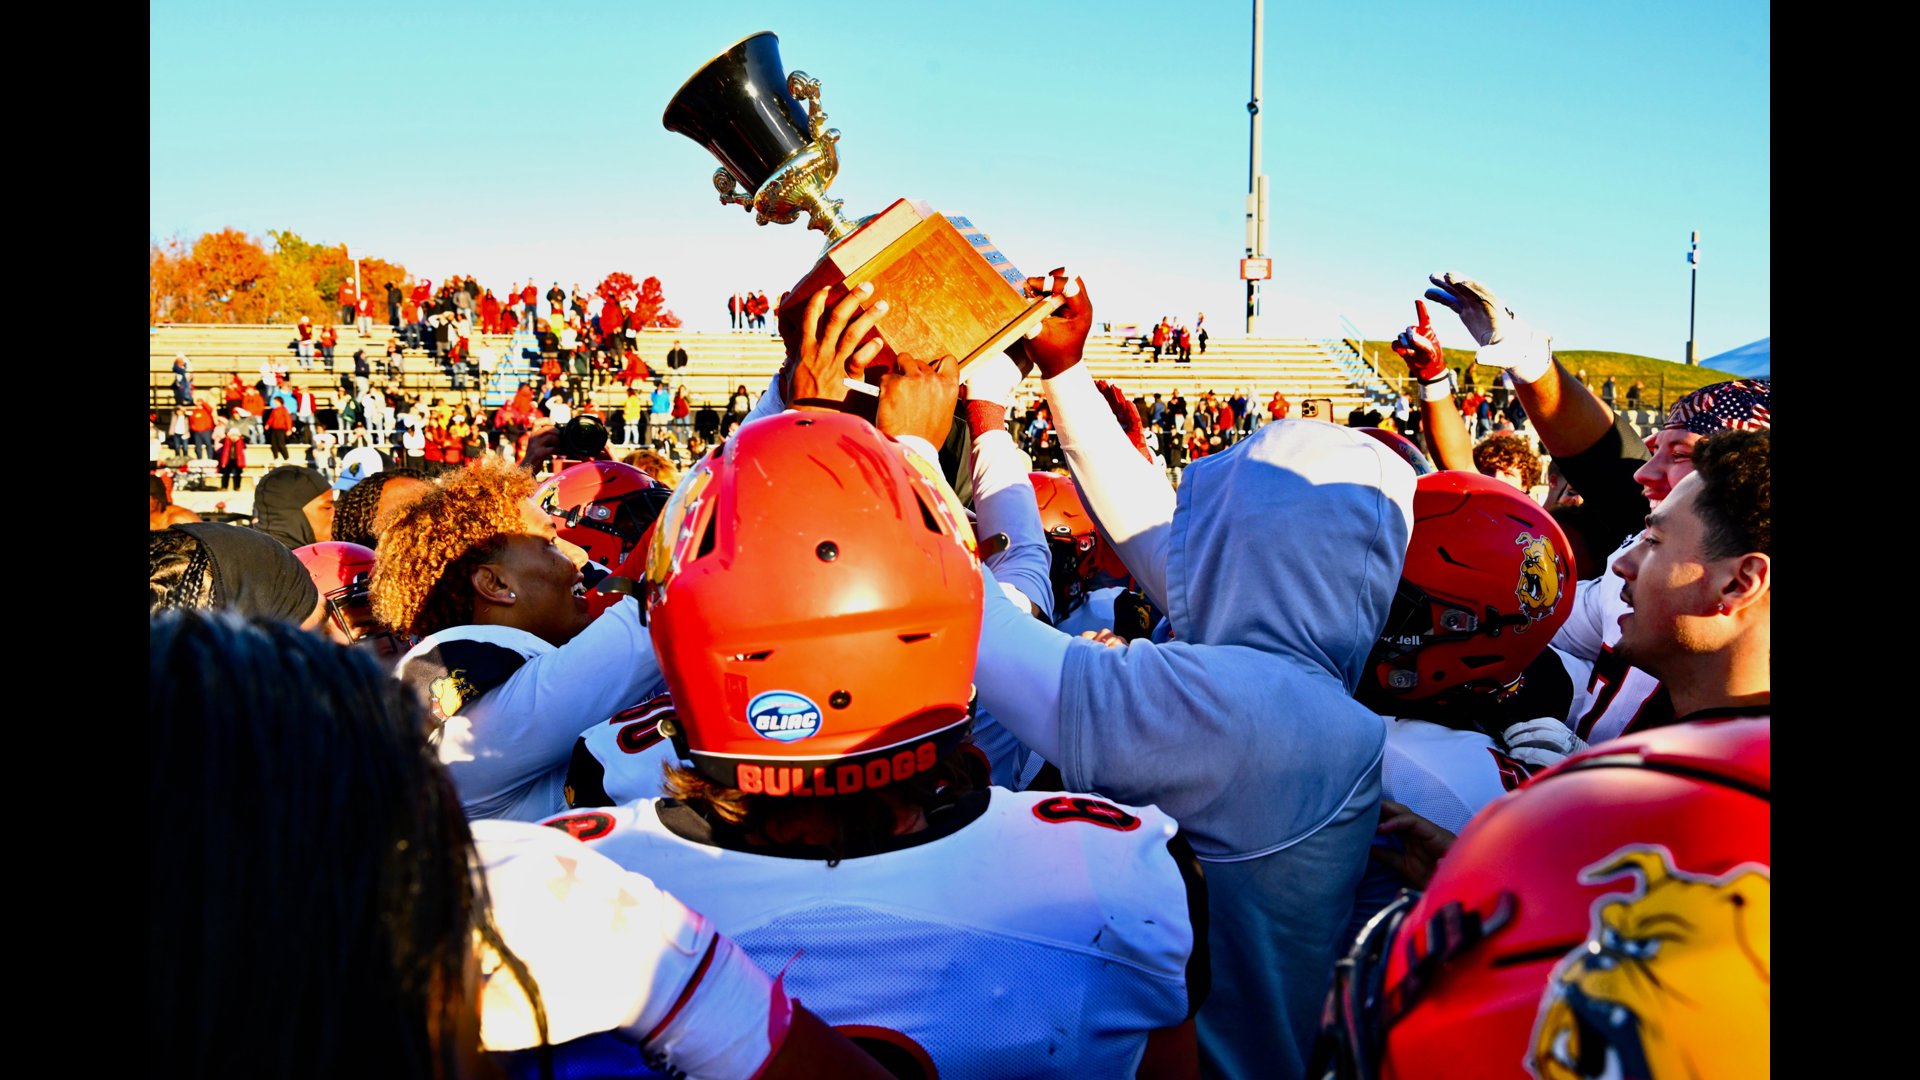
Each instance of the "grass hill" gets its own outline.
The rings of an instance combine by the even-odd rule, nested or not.
[[[1597,390],[1610,373],[1616,378],[1617,398],[1624,399],[1626,390],[1636,379],[1644,381],[1648,400],[1656,400],[1664,377],[1668,401],[1691,390],[1735,377],[1724,372],[1631,354],[1590,350],[1556,350],[1555,355],[1568,370],[1577,374],[1585,370],[1588,384]],[[1407,376],[1405,364],[1392,350],[1390,342],[1368,340],[1365,344],[1368,355],[1390,381]],[[1474,351],[1446,348],[1444,352],[1448,365],[1456,369],[1473,362]],[[1474,373],[1476,382],[1483,388],[1492,384],[1497,372],[1487,368],[1477,368]]]

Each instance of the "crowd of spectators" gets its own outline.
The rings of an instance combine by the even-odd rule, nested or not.
[[[969,368],[901,355],[875,388],[864,381],[880,349],[869,294],[806,297],[770,385],[702,410],[662,383],[630,389],[617,426],[546,374],[485,418],[461,402],[374,393],[331,477],[315,465],[280,464],[259,485],[253,529],[176,515],[160,473],[149,506],[155,856],[149,1038],[157,1058],[200,1074],[475,1075],[657,1074],[694,1076],[1317,1077],[1766,1075],[1770,1054],[1770,383],[1736,379],[1687,394],[1644,441],[1480,283],[1436,274],[1426,298],[1451,310],[1517,399],[1528,430],[1473,434],[1425,304],[1397,342],[1418,398],[1339,423],[1244,389],[1132,398],[1082,364],[1094,307],[1084,283],[1058,272],[1025,287],[1062,303],[1033,336]],[[270,421],[301,424],[301,400],[263,377],[258,392]],[[183,358],[191,437],[219,426]]]

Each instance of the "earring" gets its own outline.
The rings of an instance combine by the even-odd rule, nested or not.
[[[517,594],[510,591],[509,594],[509,600],[517,599]],[[1724,605],[1722,610],[1724,614]]]
[[[1730,614],[1729,606],[1723,602],[1718,605],[1718,613],[1721,615],[1725,615]]]

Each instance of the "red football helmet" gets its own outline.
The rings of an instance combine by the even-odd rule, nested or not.
[[[294,549],[293,553],[310,575],[324,600],[336,640],[352,644],[367,643],[378,646],[382,653],[397,655],[403,642],[399,636],[391,633],[373,614],[370,596],[370,577],[375,561],[375,551],[355,543],[326,541]]]
[[[818,413],[785,413],[742,427],[688,472],[663,515],[647,561],[646,595],[651,635],[679,717],[672,736],[681,755],[714,781],[749,793],[799,796],[849,794],[903,780],[929,768],[970,730],[971,678],[978,644],[983,591],[973,537],[957,502],[915,457],[858,417]]]
[[[1032,472],[1030,476],[1050,554],[1055,618],[1063,618],[1081,603],[1101,576],[1120,583],[1126,581],[1130,574],[1085,507],[1074,480],[1054,473]]]
[[[608,461],[588,461],[575,464],[553,474],[537,488],[533,496],[538,506],[551,517],[560,537],[586,550],[590,558],[608,568],[618,568],[640,545],[643,537],[671,496],[672,490],[632,466]]]
[[[1571,613],[1575,586],[1565,533],[1542,507],[1507,484],[1475,473],[1448,469],[1417,478],[1414,501],[1414,525],[1396,598],[1368,663],[1381,691],[1406,700],[1423,699],[1463,686],[1489,690],[1511,686],[1542,651]]]
[[[1391,448],[1412,466],[1417,476],[1423,476],[1437,472],[1436,468],[1415,442],[1403,434],[1377,427],[1361,427],[1361,432],[1372,437]]]
[[[1335,1059],[1325,1076],[1419,1080],[1431,1078],[1742,1077],[1767,1075],[1770,1048],[1770,720],[1730,719],[1667,727],[1600,744],[1560,764],[1482,810],[1456,839],[1423,895],[1407,894],[1372,919],[1336,972],[1320,1051]]]

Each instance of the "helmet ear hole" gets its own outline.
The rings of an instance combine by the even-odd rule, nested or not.
[[[698,559],[706,556],[714,550],[717,540],[717,515],[710,515],[707,520],[703,535],[693,559]]]
[[[924,496],[916,489],[915,495],[922,514],[923,523],[929,531],[938,534],[942,532],[935,514]]]

